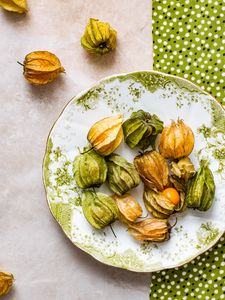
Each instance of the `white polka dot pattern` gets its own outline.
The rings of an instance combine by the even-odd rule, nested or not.
[[[193,81],[215,97],[225,106],[225,0],[187,0],[183,1],[177,0],[153,0],[153,31],[154,53],[154,69],[168,73],[180,76]],[[189,263],[179,268],[153,273],[152,277],[150,297],[151,300],[196,300],[194,299],[214,300],[225,299],[225,235],[216,246]]]
[[[153,0],[153,31],[154,53],[154,69],[167,73],[180,76],[190,80],[199,85],[205,90],[210,93],[225,105],[225,0],[216,1],[214,0],[188,0],[184,1],[176,0],[172,1],[168,0]]]
[[[150,299],[177,300],[183,300],[208,299],[213,300],[225,299],[225,264],[224,260],[225,254],[225,239],[223,236],[216,246],[205,253],[198,257],[190,263],[183,266],[182,267],[159,272],[153,273],[152,277]]]

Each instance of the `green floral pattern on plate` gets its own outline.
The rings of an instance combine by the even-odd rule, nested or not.
[[[50,133],[46,149],[43,169],[44,181],[48,202],[51,212],[66,234],[74,244],[100,261],[107,264],[135,271],[153,271],[176,266],[183,264],[206,250],[219,239],[225,227],[225,203],[221,200],[225,197],[224,186],[224,158],[218,146],[221,142],[221,137],[224,133],[225,114],[217,102],[200,88],[181,78],[152,71],[146,71],[114,76],[102,80],[93,87],[77,96],[69,103],[56,123]],[[73,176],[72,165],[75,156],[79,153],[79,149],[87,144],[86,136],[89,128],[96,121],[107,116],[120,112],[124,113],[125,119],[132,111],[143,109],[156,114],[168,124],[172,119],[183,118],[186,123],[193,128],[196,135],[196,145],[191,157],[194,163],[198,166],[198,161],[203,157],[210,160],[210,164],[215,176],[217,190],[213,207],[209,212],[203,214],[192,210],[188,210],[182,214],[177,214],[178,222],[173,230],[169,241],[161,244],[144,242],[140,243],[133,240],[128,234],[125,226],[116,222],[112,225],[117,237],[113,235],[110,228],[99,231],[93,229],[84,218],[81,206],[81,197],[82,191],[77,187]],[[123,143],[116,152],[123,155],[130,161],[137,154],[137,150],[129,150]],[[133,195],[139,200],[142,206],[142,185],[131,191]],[[105,185],[99,189],[104,192],[111,193]],[[213,230],[209,230],[209,224]],[[220,213],[223,209],[224,213]]]

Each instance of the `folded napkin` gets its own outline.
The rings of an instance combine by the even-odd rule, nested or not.
[[[225,105],[225,0],[153,0],[153,32],[154,54],[154,69],[167,73],[183,77],[199,85],[206,91],[214,96],[223,105]],[[191,262],[179,268],[172,269],[153,273],[151,283],[150,300],[185,300],[204,299],[214,300],[225,299],[225,235],[220,240],[217,245]]]

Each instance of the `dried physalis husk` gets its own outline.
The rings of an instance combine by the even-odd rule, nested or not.
[[[191,207],[196,208],[202,211],[204,211],[208,210],[211,206],[212,205],[215,193],[215,184],[213,175],[208,165],[208,162],[204,160],[203,159],[200,163],[200,168],[197,172],[193,178],[188,181],[187,193],[186,194],[186,199],[188,207]]]
[[[94,19],[92,17],[86,27],[85,32],[82,38],[81,39],[81,43],[82,47],[90,53],[103,55],[115,49],[116,47],[116,42],[117,32],[113,29],[112,29],[108,23],[99,21],[98,19]]]
[[[142,150],[144,150],[150,146],[151,144],[154,149],[155,140],[158,134],[162,132],[163,128],[163,123],[155,114],[151,115],[151,114],[142,110],[138,110],[140,111],[134,112],[132,113],[129,119],[128,119],[123,123],[123,127],[124,137],[126,143],[129,147],[133,149],[133,148],[137,147]]]
[[[162,219],[166,219],[173,213],[175,209],[175,205],[161,193],[154,192],[153,190],[145,190],[144,193],[143,197],[145,206],[147,210],[151,213],[153,217]]]
[[[182,192],[186,192],[187,187],[188,183],[188,180],[194,176],[196,172],[195,169],[195,168],[190,159],[191,158],[186,157],[185,158],[181,158],[180,160],[176,162],[174,160],[171,164],[171,172],[170,181],[177,191]]]
[[[14,279],[14,276],[12,274],[3,272],[0,272],[0,296],[2,296],[8,294],[12,287]]]
[[[178,204],[175,208],[175,212],[183,212],[187,207],[186,196],[184,192],[181,192],[179,193],[180,197],[180,202]]]
[[[91,147],[85,147],[80,155],[76,156],[73,163],[73,170],[75,179],[78,186],[83,189],[93,187],[98,187],[103,183],[106,181],[107,173],[107,165],[105,161],[104,157],[100,156],[95,150],[90,148]]]
[[[134,164],[142,180],[147,188],[152,189],[158,191],[162,191],[163,189],[169,185],[169,172],[167,163],[165,159],[156,151],[149,151],[134,158]]]
[[[182,120],[178,120],[177,122],[172,121],[171,125],[163,129],[159,144],[159,151],[163,157],[171,159],[178,159],[183,157],[187,157],[192,151],[194,146],[194,136],[193,132],[190,127],[187,126]]]
[[[121,114],[119,115],[105,118],[95,123],[91,128],[88,133],[87,137],[89,141],[97,152],[102,155],[105,156],[110,155],[120,144],[123,138],[123,134],[122,127],[123,116]]]
[[[122,195],[139,185],[140,181],[140,177],[133,164],[129,163],[126,159],[121,156],[117,154],[111,154],[107,159],[108,172],[107,177],[110,189],[117,195]]]
[[[141,216],[142,214],[142,209],[140,205],[135,198],[131,195],[127,193],[128,194],[126,194],[122,196],[114,195],[113,197],[116,202],[117,205],[119,210],[119,218],[122,222],[127,223],[131,222],[135,222],[137,218]]]
[[[195,168],[191,161],[189,157],[186,157],[181,159],[177,162],[172,162],[171,165],[171,173],[177,177],[186,181],[194,176],[196,172],[195,169]]]
[[[8,11],[14,12],[22,14],[22,13],[26,13],[28,10],[27,1],[25,0],[0,0],[0,7]]]
[[[168,240],[170,237],[170,226],[167,220],[151,218],[149,218],[145,220],[134,224],[130,224],[128,230],[129,234],[135,239],[140,241],[144,241],[161,242]]]
[[[65,71],[61,64],[60,60],[53,54],[47,51],[34,51],[36,52],[32,52],[25,57],[24,64],[23,63],[24,69],[24,76],[28,81],[29,82],[35,85],[44,85],[51,82],[55,80],[59,74]]]
[[[101,229],[115,221],[118,217],[118,209],[114,199],[107,195],[102,193],[98,193],[91,191],[84,191],[82,197],[82,207],[84,215],[86,219],[93,227],[97,229]]]
[[[179,192],[185,192],[187,188],[187,183],[184,179],[176,177],[177,176],[171,175],[170,177],[170,181],[174,188]]]

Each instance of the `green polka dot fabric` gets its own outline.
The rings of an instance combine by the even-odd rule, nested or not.
[[[154,69],[167,73],[183,77],[201,86],[203,89],[211,94],[225,106],[225,0],[153,0],[153,32],[154,54]],[[225,299],[225,234],[220,240],[217,245],[191,262],[179,268],[171,269],[153,273],[152,276],[150,295],[150,300],[192,300],[196,299],[213,300]]]
[[[152,277],[150,299],[165,300],[192,300],[197,299],[208,300],[214,300],[225,299],[225,239],[223,236],[217,245],[194,260],[187,264],[179,268],[172,269],[153,273]]]
[[[153,0],[153,31],[154,53],[154,69],[167,73],[183,77],[199,85],[206,91],[211,94],[225,106],[225,0]]]

